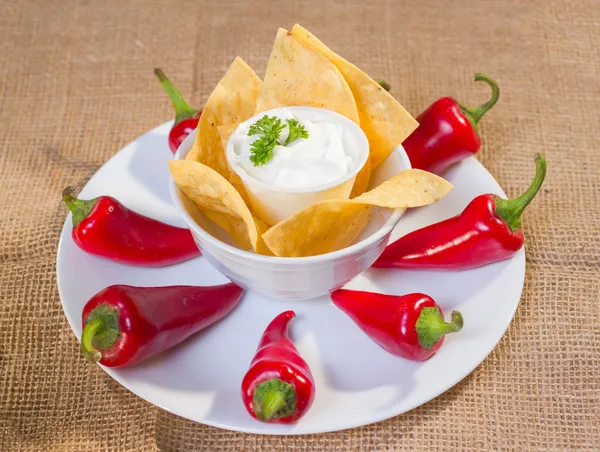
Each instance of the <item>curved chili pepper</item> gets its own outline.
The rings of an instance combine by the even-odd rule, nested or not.
[[[456,162],[477,153],[481,145],[481,140],[477,132],[477,125],[483,115],[494,106],[499,97],[499,88],[496,82],[486,75],[479,73],[475,75],[475,81],[484,81],[492,88],[492,98],[484,104],[474,108],[468,108],[461,105],[453,99],[448,97],[440,99],[419,115],[417,119],[419,126],[402,144],[411,162],[413,168],[425,170],[439,175]]]
[[[524,194],[512,200],[505,200],[491,194],[477,195],[460,214],[454,217],[409,233],[387,247],[372,266],[384,268],[465,270],[510,258],[521,248],[524,242],[524,237],[521,227],[521,215],[539,190],[544,180],[546,172],[546,160],[539,154],[535,154],[536,174],[530,186]]]
[[[72,236],[74,241],[83,251],[121,263],[151,267],[159,267],[175,264],[199,256],[200,252],[189,229],[175,227],[141,215],[127,208],[112,197],[104,196],[89,200],[79,200],[74,196],[72,187],[67,187],[62,194],[62,198],[72,212]]]
[[[180,145],[191,132],[197,127],[201,114],[201,110],[193,109],[185,100],[178,89],[173,85],[161,69],[155,68],[154,72],[173,104],[176,114],[174,124],[171,129],[168,138],[169,146],[174,154]]]
[[[443,314],[438,304],[430,296],[419,293],[413,293],[401,296],[380,294],[371,292],[340,289],[332,292],[331,297],[334,304],[342,310],[376,343],[389,353],[411,360],[422,361],[432,356],[443,344],[445,334],[460,331],[463,325],[462,315],[456,311],[452,311],[450,324],[444,321]]]
[[[82,312],[82,326],[81,349],[86,359],[111,367],[131,366],[175,346],[194,334],[223,318],[238,304],[244,290],[232,283],[219,286],[205,287],[183,286],[151,287],[137,287],[122,285],[114,285],[106,288],[94,295],[85,305]]]
[[[253,417],[264,422],[288,424],[295,422],[303,416],[309,409],[313,402],[315,393],[313,377],[307,364],[302,358],[288,335],[288,324],[295,315],[294,311],[286,311],[277,316],[267,327],[259,343],[256,354],[243,380],[241,388],[243,401],[246,408]]]

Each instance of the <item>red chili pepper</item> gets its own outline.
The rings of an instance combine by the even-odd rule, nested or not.
[[[200,252],[189,229],[175,227],[141,215],[127,208],[112,197],[104,196],[89,200],[80,200],[74,197],[72,187],[67,187],[62,194],[62,198],[72,212],[72,221],[73,225],[72,236],[76,244],[86,252],[125,264],[153,267],[158,267],[176,264],[200,255]]]
[[[309,409],[314,399],[315,392],[313,377],[307,364],[302,358],[288,335],[288,324],[295,315],[294,311],[287,311],[278,315],[267,327],[261,339],[255,356],[242,382],[242,398],[248,412],[255,418],[264,422],[288,424],[295,422],[303,416]]]
[[[193,109],[185,100],[179,91],[170,81],[161,69],[157,68],[153,71],[155,73],[172,102],[176,112],[175,120],[168,137],[169,146],[174,154],[180,145],[191,132],[197,127],[199,119],[201,115],[201,110]]]
[[[531,184],[524,194],[512,200],[505,200],[491,194],[477,195],[460,214],[454,217],[412,232],[388,246],[374,264],[374,267],[384,268],[461,270],[474,268],[509,258],[519,250],[525,241],[521,226],[521,215],[541,187],[546,173],[546,160],[539,154],[535,154],[536,174]]]
[[[402,144],[411,162],[413,168],[424,170],[438,174],[442,173],[453,164],[478,152],[481,144],[481,140],[477,132],[477,125],[482,116],[495,105],[499,97],[499,87],[494,80],[483,74],[477,73],[474,81],[484,81],[492,88],[492,98],[483,105],[473,108],[467,108],[461,105],[451,98],[447,97],[438,100],[417,117],[419,126]]]
[[[121,367],[133,365],[175,346],[194,334],[223,318],[237,305],[244,290],[232,283],[219,286],[205,287],[183,286],[151,287],[137,287],[122,285],[114,285],[106,288],[94,295],[85,305],[82,312],[83,330],[81,340],[81,348],[85,358],[109,367]]]
[[[462,315],[456,311],[452,311],[450,324],[444,321],[443,314],[438,304],[430,296],[419,293],[414,293],[401,296],[380,294],[371,292],[338,289],[331,294],[334,304],[342,310],[376,343],[391,354],[412,360],[421,361],[425,360],[432,356],[442,345],[446,334],[461,330],[463,325]]]

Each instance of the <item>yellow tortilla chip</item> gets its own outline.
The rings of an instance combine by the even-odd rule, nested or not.
[[[191,199],[204,214],[226,231],[239,246],[244,249],[252,249],[257,252],[265,252],[266,248],[260,235],[267,227],[261,222],[257,223],[252,214],[235,188],[221,175],[209,167],[200,163],[186,160],[171,160],[169,164],[170,171],[177,185],[187,197]]]
[[[293,216],[279,223],[268,230],[263,236],[265,242],[275,256],[288,257],[303,257],[329,253],[346,247],[353,243],[360,233],[369,222],[371,211],[371,206],[346,200],[339,201],[332,200],[324,201],[312,205]]]
[[[226,149],[230,137],[239,124],[240,123],[233,123],[231,124],[218,126],[217,129],[218,133],[220,137],[223,149]]]
[[[358,124],[359,120],[356,103],[348,84],[338,69],[330,61],[317,51],[303,43],[285,29],[280,28],[276,37],[256,107],[256,113],[280,107],[291,106],[309,106],[327,109],[342,114]]]
[[[432,173],[416,169],[411,169],[402,171],[390,179],[382,183],[372,190],[361,195],[352,201],[384,207],[393,208],[409,208],[427,205],[434,203],[446,196],[452,188],[452,184],[440,177]]]
[[[270,227],[269,225],[255,215],[253,213],[253,217],[258,231],[259,238],[257,242],[257,247],[255,251],[259,254],[273,256],[272,252],[267,246],[262,236]]]
[[[431,204],[446,196],[452,188],[451,184],[438,176],[424,171],[409,169],[401,172],[372,190],[350,200],[334,200],[319,202],[299,212],[293,216],[275,225],[262,235],[265,243],[276,256],[287,257],[306,257],[335,251],[351,245],[368,223],[372,206],[388,208],[401,208],[416,207]]]
[[[236,57],[232,64],[209,97],[202,112],[194,145],[186,157],[186,160],[196,161],[208,166],[229,180],[231,175],[218,129],[219,126],[237,124],[251,117],[254,113],[258,96],[262,82],[251,68],[240,58]]]
[[[234,217],[225,213],[206,209],[202,212],[198,206],[188,196],[184,194],[182,201],[183,206],[190,215],[199,225],[204,224],[200,213],[207,217],[227,233],[232,238],[236,237],[236,240],[234,240],[239,247],[246,250],[252,248],[246,229],[245,223],[243,221],[240,217]],[[206,231],[210,233],[212,231]]]
[[[351,191],[350,198],[354,198],[360,195],[365,192],[368,187],[370,181],[371,171],[371,158],[369,154],[366,163],[357,175]]]
[[[241,179],[237,173],[233,170],[227,161],[228,170],[229,174],[228,180],[236,189],[242,197],[246,205],[250,205],[248,196],[244,186]],[[218,126],[217,128],[221,141],[225,153],[226,151],[227,144],[231,135],[239,124],[235,123],[233,124]]]
[[[369,140],[371,156],[371,168],[374,169],[393,152],[396,147],[404,141],[418,126],[417,121],[406,111],[403,106],[374,80],[358,68],[332,51],[307,30],[297,24],[292,27],[292,34],[299,40],[317,50],[333,63],[342,74],[350,87],[357,104],[361,127]]]

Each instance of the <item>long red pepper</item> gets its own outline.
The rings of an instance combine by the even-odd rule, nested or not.
[[[80,200],[74,197],[72,187],[67,187],[62,194],[62,198],[72,212],[72,221],[73,225],[72,236],[76,244],[86,252],[121,263],[151,267],[158,267],[176,264],[200,255],[200,251],[195,243],[191,232],[187,229],[175,227],[141,215],[127,208],[112,197],[104,196],[89,200]]]
[[[524,237],[521,227],[521,215],[539,190],[544,180],[546,172],[546,160],[539,154],[535,154],[536,174],[531,184],[524,194],[512,200],[505,200],[491,194],[477,195],[460,214],[454,217],[409,233],[387,247],[374,264],[374,267],[387,268],[460,270],[473,268],[510,258],[521,248],[524,242]]]
[[[175,154],[179,146],[192,131],[197,127],[201,114],[201,110],[197,110],[191,107],[185,100],[178,89],[174,86],[161,69],[155,68],[154,72],[173,104],[176,114],[174,124],[171,129],[168,138],[169,147]]]
[[[492,90],[492,96],[489,101],[475,108],[468,108],[461,105],[452,98],[446,97],[438,100],[417,117],[419,126],[402,144],[411,162],[413,168],[424,170],[438,174],[442,173],[453,164],[467,157],[476,154],[480,147],[481,140],[477,132],[477,125],[483,115],[494,106],[499,97],[499,88],[496,82],[488,76],[479,73],[475,75],[475,81],[482,81],[488,84]]]
[[[81,348],[85,357],[92,361],[111,367],[120,367],[133,365],[158,354],[180,343],[192,335],[225,317],[238,304],[244,290],[231,282],[220,286],[204,287],[184,286],[150,287],[137,287],[122,285],[114,285],[106,288],[94,295],[85,305],[82,312],[83,330],[81,340]]]
[[[401,296],[380,294],[378,293],[340,289],[330,294],[334,304],[342,310],[376,343],[391,354],[412,360],[421,361],[425,360],[432,356],[442,345],[446,334],[461,330],[463,325],[462,315],[454,310],[451,315],[451,322],[445,322],[440,306],[430,296],[419,293],[413,293]]]
[[[243,402],[249,413],[254,417],[264,422],[288,424],[295,422],[308,411],[314,399],[315,392],[313,377],[307,364],[302,358],[288,335],[288,327],[290,320],[295,317],[294,311],[286,311],[277,316],[267,327],[261,339],[255,356],[243,380],[241,389]]]

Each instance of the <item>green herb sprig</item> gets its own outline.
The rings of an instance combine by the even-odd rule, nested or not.
[[[261,166],[269,162],[273,157],[273,151],[278,142],[281,133],[286,125],[281,123],[281,119],[274,116],[264,116],[249,127],[248,136],[261,135],[251,145],[250,150],[251,154],[250,159],[254,166]],[[286,123],[288,128],[289,133],[287,138],[283,144],[284,147],[300,138],[308,138],[309,135],[304,126],[299,123],[296,119],[286,119]]]
[[[308,133],[303,125],[302,125],[295,119],[286,119],[287,124],[289,133],[287,138],[284,144],[286,146],[296,140],[301,138],[305,139],[309,137]]]

